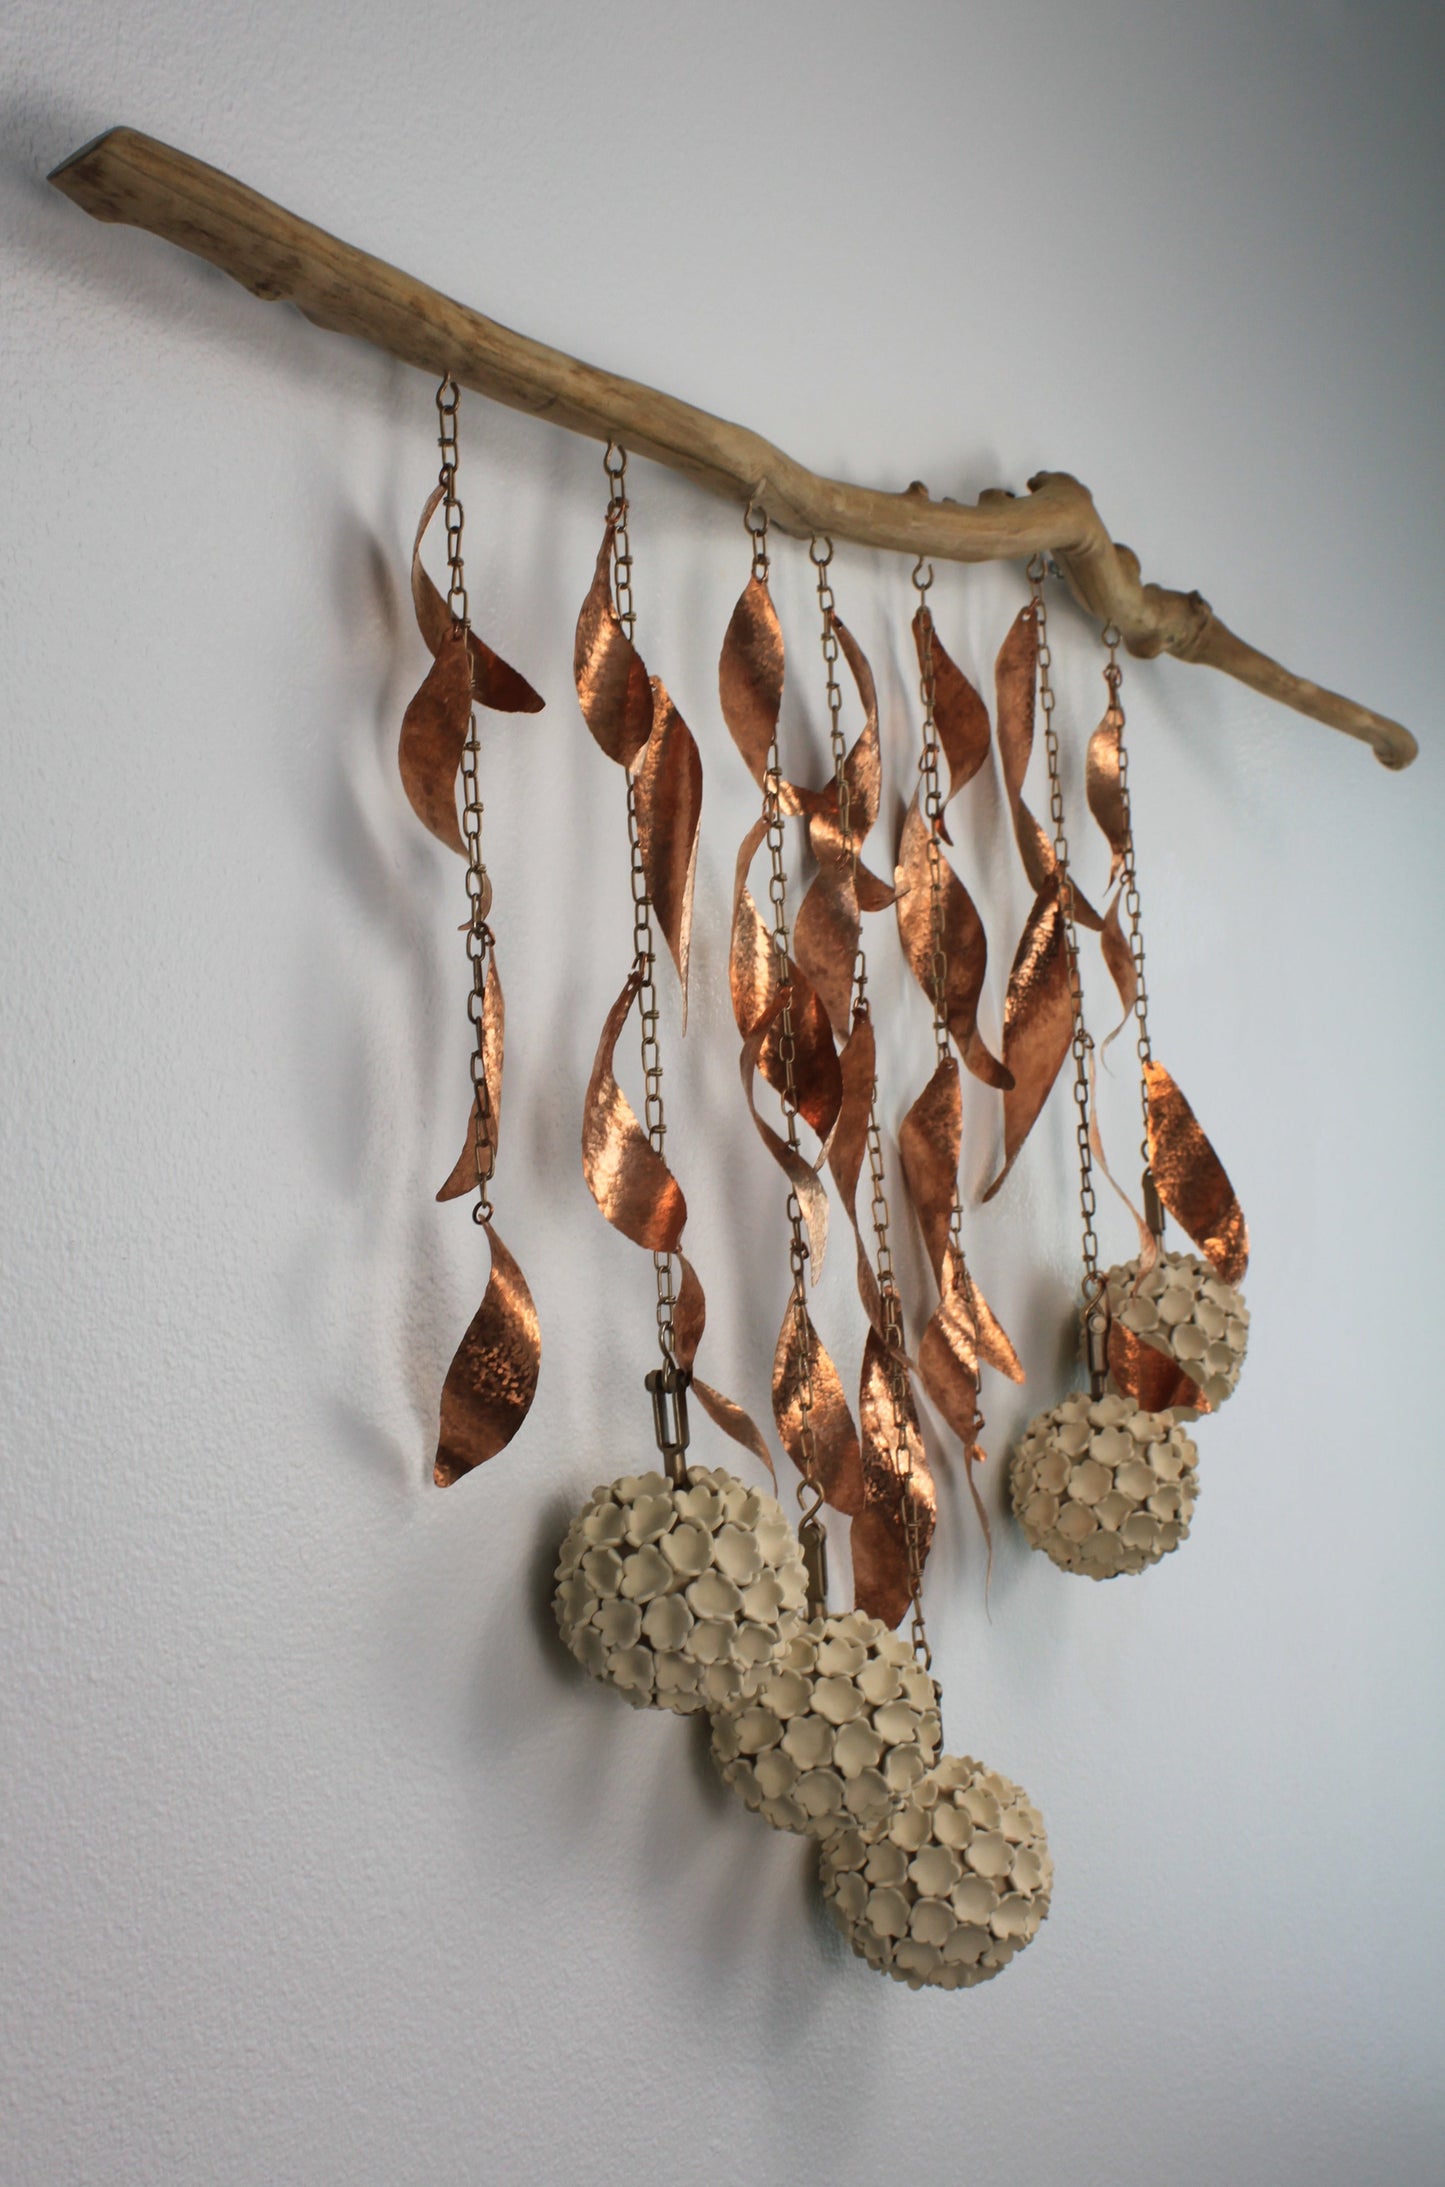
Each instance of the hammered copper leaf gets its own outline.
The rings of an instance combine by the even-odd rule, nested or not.
[[[998,743],[1005,790],[1020,853],[1029,882],[1037,894],[1055,870],[1056,858],[1050,838],[1022,798],[1022,787],[1029,766],[1034,744],[1038,646],[1037,618],[1031,601],[1019,611],[998,654],[995,669]]]
[[[719,661],[719,695],[723,715],[739,751],[760,788],[766,774],[768,754],[776,732],[784,681],[784,644],[780,625],[766,582],[754,574],[738,600],[726,632]]]
[[[957,1175],[961,1141],[961,1088],[957,1060],[950,1054],[940,1059],[926,1087],[905,1115],[899,1129],[899,1150],[908,1193],[918,1218],[936,1281],[941,1282],[957,1191]]]
[[[682,1000],[682,1025],[686,1030],[692,907],[702,799],[702,766],[696,743],[659,678],[652,679],[653,728],[633,773],[638,840],[647,894],[678,971]]]
[[[931,653],[934,688],[934,715],[940,745],[949,769],[949,782],[945,804],[978,773],[989,755],[991,732],[987,709],[978,691],[952,660],[939,639],[930,610],[923,604],[914,615],[912,629],[920,671],[926,673],[926,664]],[[945,842],[951,839],[940,821],[940,834]]]
[[[747,884],[748,869],[766,832],[766,822],[758,821],[744,839],[736,864],[729,976],[735,1018],[744,1037],[765,1029],[758,1053],[761,1074],[781,1097],[787,1088],[782,1015],[785,1003],[791,1012],[794,1085],[799,1113],[824,1140],[836,1119],[841,1086],[832,1022],[815,987],[790,957],[785,989],[772,933],[765,924]]]
[[[1105,913],[1100,934],[1100,943],[1105,962],[1118,992],[1123,1009],[1121,1018],[1101,1043],[1101,1054],[1123,1030],[1136,1008],[1138,989],[1137,968],[1130,944],[1122,928],[1122,890],[1116,890]]]
[[[865,1510],[855,1521],[850,1535],[856,1608],[896,1626],[907,1610],[913,1595],[905,1511],[911,1506],[920,1578],[936,1528],[937,1497],[905,1371],[875,1330],[866,1339],[860,1394]]]
[[[765,1080],[781,1097],[787,1093],[786,1018],[791,1025],[793,1081],[798,1112],[824,1143],[835,1124],[842,1093],[841,1076],[831,1021],[812,983],[791,963],[788,986],[776,990],[759,1052],[759,1067]]]
[[[1134,1399],[1144,1411],[1190,1410],[1206,1413],[1212,1409],[1202,1391],[1172,1357],[1148,1344],[1111,1317],[1107,1337],[1107,1361],[1109,1373],[1117,1389]]]
[[[877,818],[881,799],[881,758],[876,687],[871,668],[861,648],[843,622],[835,614],[832,624],[864,711],[864,725],[844,761],[844,773],[849,795],[848,833],[853,849],[860,849]]]
[[[978,1432],[978,1335],[971,1292],[963,1273],[951,1259],[937,1308],[925,1328],[918,1347],[919,1372],[925,1389],[954,1434],[967,1446],[975,1440]]]
[[[488,1100],[491,1150],[494,1164],[500,1136],[505,1022],[504,999],[494,950],[489,957],[483,997],[483,1068]],[[453,1170],[435,1197],[444,1202],[476,1190],[478,1182],[478,1143],[482,1135],[480,1104],[474,1095],[465,1142]]]
[[[864,1495],[859,1438],[835,1363],[825,1350],[808,1313],[790,1296],[776,1347],[773,1370],[773,1410],[782,1445],[801,1473],[806,1473],[803,1446],[803,1389],[811,1391],[808,1417],[813,1443],[813,1475],[827,1504],[847,1516],[862,1510]]]
[[[861,930],[859,905],[848,861],[841,859],[821,865],[802,902],[793,925],[793,949],[796,962],[816,990],[835,1032],[847,1024],[851,1009],[855,966]]]
[[[1071,1045],[1073,1024],[1065,924],[1060,887],[1055,879],[1044,886],[1032,908],[1011,969],[1004,1018],[1004,1059],[1014,1083],[1004,1096],[1005,1157],[1003,1167],[983,1196],[985,1202],[999,1191],[1046,1100]]]
[[[814,1167],[761,1116],[757,1108],[754,1087],[761,1051],[772,1030],[771,1018],[745,1039],[740,1056],[740,1069],[749,1111],[760,1136],[797,1195],[808,1237],[812,1280],[816,1284],[825,1258],[828,1233],[828,1204],[826,1191]]]
[[[490,1223],[483,1223],[491,1250],[491,1268],[483,1300],[450,1366],[441,1394],[439,1438],[434,1467],[435,1484],[446,1487],[505,1448],[520,1427],[532,1404],[538,1380],[541,1346],[537,1314],[523,1275]]]
[[[493,710],[505,712],[534,712],[543,709],[544,701],[527,681],[472,631],[468,633],[473,697],[481,704]],[[411,570],[411,589],[418,628],[434,657],[457,626],[449,606],[427,573],[420,559],[421,541],[434,512],[443,498],[443,489],[438,484],[425,505],[414,543]]]
[[[653,695],[644,663],[624,631],[612,601],[611,566],[615,523],[608,519],[592,582],[579,615],[574,646],[574,673],[581,710],[597,743],[609,757],[630,770],[652,733],[654,722]]]
[[[778,954],[771,933],[762,918],[747,882],[751,864],[767,832],[767,821],[761,818],[750,828],[741,845],[736,862],[729,967],[731,999],[738,1030],[746,1038],[768,1015],[780,983]]]
[[[1247,1271],[1249,1253],[1248,1231],[1238,1199],[1218,1157],[1183,1094],[1164,1067],[1152,1061],[1145,1066],[1150,1166],[1160,1200],[1228,1284],[1239,1285]]]
[[[1089,808],[1109,843],[1111,853],[1110,882],[1117,877],[1125,861],[1129,835],[1128,813],[1123,783],[1121,759],[1123,715],[1112,707],[1091,737],[1087,750],[1086,791]]]
[[[1010,1071],[991,1053],[978,1030],[977,1013],[987,965],[987,944],[983,925],[970,895],[932,841],[916,794],[905,815],[896,874],[896,913],[904,954],[923,992],[932,1000],[933,986],[934,921],[931,858],[939,860],[941,931],[939,939],[946,958],[945,999],[949,1032],[970,1071],[986,1083],[1006,1091],[1011,1083]]]
[[[748,1412],[695,1375],[694,1364],[706,1321],[706,1305],[702,1286],[686,1256],[678,1254],[681,1271],[674,1314],[674,1334],[677,1363],[692,1374],[690,1390],[713,1422],[733,1440],[756,1455],[776,1484],[776,1472],[771,1452]]]
[[[457,778],[471,720],[472,694],[465,635],[459,628],[444,638],[426,678],[406,709],[400,735],[399,766],[406,793],[416,814],[435,837],[462,856],[468,851],[459,823],[456,796]]]
[[[608,1221],[635,1242],[654,1251],[676,1251],[687,1215],[683,1193],[662,1158],[654,1151],[612,1069],[616,1043],[637,994],[640,975],[635,967],[605,1022],[585,1096],[582,1136],[582,1170],[595,1200]]]
[[[865,1615],[876,1618],[891,1629],[897,1626],[909,1610],[912,1598],[906,1540],[897,1512],[881,1504],[868,1505],[852,1522],[849,1539],[854,1583],[854,1607]]]
[[[980,1360],[1014,1383],[1021,1384],[1026,1380],[1025,1370],[1009,1337],[995,1316],[980,1286],[965,1266],[961,1276],[976,1334],[977,1353]],[[946,1270],[943,1280],[945,1289],[951,1279]]]
[[[828,1144],[828,1166],[855,1237],[858,1290],[871,1326],[881,1327],[882,1308],[877,1279],[866,1248],[857,1209],[857,1197],[876,1091],[876,1047],[871,1017],[865,1012],[856,1014],[840,1055],[842,1094],[838,1116]]]

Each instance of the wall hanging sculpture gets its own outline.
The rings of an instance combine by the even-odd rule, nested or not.
[[[1192,1426],[1237,1388],[1247,1340],[1247,1227],[1226,1173],[1179,1086],[1153,1055],[1118,649],[1210,663],[1407,766],[1415,743],[1401,726],[1290,674],[1228,632],[1200,597],[1145,585],[1077,482],[1055,473],[971,507],[819,480],[755,436],[513,335],[154,140],[117,129],[68,161],[52,179],[89,212],[166,234],[270,297],[439,373],[440,473],[418,525],[410,583],[431,666],[402,721],[399,771],[417,818],[466,862],[471,1088],[464,1148],[438,1199],[469,1196],[490,1255],[484,1297],[439,1391],[435,1482],[446,1489],[502,1450],[524,1424],[538,1384],[542,1335],[524,1276],[493,1222],[503,1098],[504,1008],[486,866],[478,711],[536,712],[543,700],[473,629],[465,577],[457,434],[459,382],[603,440],[608,493],[601,546],[577,624],[573,667],[582,720],[623,776],[617,843],[632,876],[631,952],[581,1099],[581,1171],[606,1221],[654,1259],[656,1363],[642,1375],[655,1457],[592,1491],[559,1547],[554,1612],[581,1667],[631,1704],[706,1717],[721,1778],[762,1821],[815,1842],[825,1903],[850,1946],[870,1966],[914,1987],[967,1988],[993,1977],[1039,1931],[1054,1878],[1041,1816],[1016,1784],[967,1756],[947,1752],[922,1599],[940,1496],[916,1393],[930,1400],[937,1449],[955,1442],[984,1536],[982,1370],[1020,1382],[1025,1370],[968,1263],[960,1185],[964,1070],[998,1096],[1002,1163],[984,1198],[999,1194],[1070,1059],[1082,1235],[1079,1346],[1084,1385],[1035,1415],[1008,1461],[1009,1501],[1024,1538],[1064,1572],[1100,1580],[1142,1573],[1187,1540],[1199,1489]],[[702,1283],[682,1249],[688,1204],[666,1154],[665,1058],[671,987],[684,1036],[703,779],[699,744],[637,648],[626,442],[742,505],[752,566],[720,643],[719,709],[761,802],[736,856],[728,970],[746,1107],[786,1189],[774,1248],[779,1329],[772,1361],[773,1428],[796,1474],[797,1528],[784,1512],[768,1443],[746,1411],[696,1373],[707,1317]],[[838,612],[831,577],[834,537],[912,554],[920,709],[916,792],[885,855],[872,846],[882,789],[880,705],[868,659]],[[931,1277],[913,1349],[894,1253],[870,950],[893,933],[931,1009],[935,1062],[925,1085],[902,1088],[896,1175],[919,1228]],[[1102,914],[1071,875],[1045,586],[1057,576],[1102,627],[1106,705],[1086,748],[1085,793],[1111,859]],[[988,953],[982,915],[949,852],[948,806],[991,762],[996,744],[1003,795],[1031,900],[1007,979],[998,1054],[979,1029]],[[807,542],[816,584],[830,772],[817,786],[782,765],[785,643],[770,587],[772,527]],[[1025,562],[1030,587],[994,662],[994,716],[934,627],[931,557]],[[1143,1124],[1139,1208],[1109,1172],[1096,1106],[1098,1054],[1086,1018],[1080,935],[1096,936],[1123,1013],[1098,1053],[1132,1027]],[[829,1241],[830,1187],[851,1233],[858,1299],[856,1413],[809,1302]],[[766,1475],[769,1486],[689,1460],[691,1402]],[[1139,1234],[1133,1257],[1101,1267],[1095,1174],[1112,1184]],[[635,1013],[645,1100],[639,1118],[617,1078],[617,1047]],[[830,1603],[828,1528],[848,1524],[854,1603]],[[423,540],[439,509],[446,529],[446,593],[426,573]],[[1024,799],[1040,727],[1049,800],[1046,826]],[[790,907],[790,830],[798,822],[811,867],[807,888]],[[1165,1246],[1171,1217],[1195,1251]],[[764,909],[752,875],[766,853]]]

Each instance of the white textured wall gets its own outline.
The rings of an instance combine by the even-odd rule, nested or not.
[[[1431,1406],[1439,1327],[1441,352],[1440,16],[1405,4],[767,5],[183,6],[179,0],[12,0],[1,21],[3,890],[5,2179],[29,2187],[285,2187],[1008,2179],[1017,2187],[1342,2187],[1439,2179],[1440,1470]],[[471,400],[462,419],[473,583],[489,633],[549,697],[544,716],[487,732],[488,822],[511,1011],[503,1228],[536,1287],[548,1352],[531,1426],[490,1472],[443,1496],[426,1485],[437,1383],[481,1276],[471,1225],[429,1197],[456,1150],[465,1084],[460,872],[411,820],[393,773],[396,724],[425,660],[404,607],[405,548],[434,466],[430,385],[132,232],[95,227],[43,186],[46,167],[116,119],[162,134],[523,329],[747,420],[825,470],[966,494],[1048,465],[1077,469],[1155,577],[1204,589],[1244,634],[1416,726],[1426,754],[1410,777],[1202,672],[1162,663],[1128,677],[1158,1045],[1207,1118],[1253,1220],[1255,1351],[1238,1401],[1201,1435],[1205,1498],[1187,1551],[1142,1581],[1085,1587],[1002,1539],[988,1621],[977,1540],[953,1477],[929,1594],[952,1740],[1021,1778],[1046,1810],[1059,1864],[1055,1911],[1036,1947],[980,1994],[912,1997],[849,1960],[811,1901],[805,1855],[726,1802],[689,1726],[627,1712],[573,1671],[548,1628],[546,1574],[569,1505],[645,1451],[648,1268],[593,1212],[576,1167],[578,1095],[626,951],[620,785],[576,717],[568,669],[603,500],[597,449]],[[696,728],[708,762],[694,1032],[674,1069],[674,1145],[714,1314],[709,1371],[760,1411],[782,1295],[778,1185],[742,1113],[722,977],[727,876],[753,797],[716,714],[714,656],[747,560],[736,516],[640,463],[634,474],[641,640]],[[1000,1205],[968,1223],[976,1263],[1034,1370],[1028,1394],[992,1393],[995,1443],[1064,1387],[1076,1249],[1062,1100]],[[881,673],[895,789],[910,768],[903,568],[840,551],[838,598]],[[995,942],[989,1019],[1025,901],[992,788],[977,789],[959,833]],[[983,675],[1020,592],[1016,576],[944,571],[934,596],[948,641]],[[1100,688],[1085,626],[1061,610],[1057,645],[1074,762]],[[892,1012],[891,1111],[928,1068],[927,1016],[915,994]],[[777,588],[816,701],[806,567],[785,551]],[[842,1251],[818,1312],[845,1361],[859,1340]],[[966,1175],[986,1175],[998,1119],[974,1104]]]

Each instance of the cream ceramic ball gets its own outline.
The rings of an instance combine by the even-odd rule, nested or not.
[[[853,1950],[873,1967],[912,1987],[969,1988],[990,1979],[1033,1939],[1049,1909],[1054,1874],[1041,1816],[1016,1784],[967,1757],[946,1756],[911,1789],[889,1819],[870,1830],[844,1828],[820,1849],[820,1881],[831,1916]]]
[[[721,1706],[739,1697],[746,1677],[762,1669],[806,1605],[806,1578],[796,1537],[778,1501],[723,1472],[694,1466],[676,1487],[659,1471],[624,1477],[596,1490],[572,1522],[559,1553],[555,1610],[565,1644],[590,1673],[616,1687],[631,1704],[689,1713]]]
[[[739,1699],[713,1714],[713,1752],[726,1782],[774,1827],[823,1839],[845,1824],[880,1825],[935,1762],[941,1737],[937,1686],[908,1643],[875,1619],[856,1611],[801,1622],[784,1636],[770,1660],[747,1673]]]
[[[1249,1314],[1241,1292],[1225,1282],[1206,1261],[1191,1255],[1162,1251],[1150,1272],[1141,1276],[1137,1259],[1110,1269],[1105,1278],[1105,1298],[1111,1324],[1180,1369],[1201,1391],[1210,1410],[1215,1410],[1231,1395],[1237,1385],[1248,1342]],[[1111,1353],[1110,1365],[1121,1388],[1141,1402],[1149,1402],[1148,1392],[1120,1376],[1119,1364]]]
[[[1011,1460],[1009,1479],[1013,1509],[1031,1546],[1043,1552],[1061,1569],[1098,1579],[1142,1571],[1186,1539],[1198,1494],[1196,1446],[1170,1413],[1145,1412],[1133,1399],[1112,1393],[1097,1399],[1078,1392],[1031,1422]]]

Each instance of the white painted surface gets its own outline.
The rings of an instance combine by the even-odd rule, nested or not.
[[[1440,2178],[1440,1480],[1431,1409],[1439,1327],[1441,348],[1439,15],[1403,5],[964,7],[218,7],[16,0],[2,19],[4,844],[5,2178],[28,2187],[434,2187],[439,2183],[1009,2179],[1017,2187],[1339,2187]],[[1071,1583],[1001,1532],[990,1621],[956,1479],[930,1583],[951,1739],[1018,1776],[1046,1808],[1059,1866],[1055,1912],[1036,1947],[984,1993],[914,1998],[849,1960],[815,1911],[802,1853],[727,1804],[687,1726],[628,1713],[572,1671],[548,1629],[545,1574],[571,1501],[646,1448],[647,1264],[592,1211],[575,1164],[579,1090],[626,952],[620,784],[575,715],[569,649],[602,509],[597,450],[480,402],[463,414],[473,588],[491,636],[547,693],[545,716],[488,732],[489,831],[511,1012],[503,1220],[545,1317],[545,1379],[525,1440],[447,1496],[425,1486],[436,1388],[481,1273],[465,1212],[432,1207],[465,1107],[461,873],[415,826],[394,779],[395,726],[424,661],[404,608],[405,546],[434,468],[429,385],[133,233],[90,225],[41,183],[51,162],[119,118],[176,141],[520,327],[747,420],[824,469],[958,493],[1068,465],[1160,580],[1202,586],[1243,633],[1415,725],[1427,754],[1408,779],[1215,678],[1163,662],[1128,679],[1158,1045],[1207,1117],[1253,1219],[1255,1350],[1240,1397],[1203,1437],[1204,1504],[1185,1553],[1140,1583]],[[714,655],[747,559],[736,516],[639,463],[634,475],[641,639],[697,730],[708,764],[694,1031],[672,1066],[674,1150],[712,1303],[711,1373],[760,1411],[782,1294],[778,1188],[741,1109],[722,979],[726,887],[753,798],[716,715]],[[1034,1369],[1028,1395],[991,1394],[996,1445],[1065,1384],[1075,1239],[1062,1100],[1000,1206],[968,1222],[976,1265]],[[840,551],[838,596],[883,680],[895,790],[910,773],[905,571]],[[977,790],[958,833],[994,938],[990,1018],[1025,900],[992,788]],[[1019,590],[1015,577],[942,572],[934,600],[958,656],[985,676]],[[1075,761],[1099,691],[1085,626],[1061,612],[1058,650]],[[816,653],[802,553],[784,553],[779,586],[816,736]],[[927,1070],[927,1014],[912,995],[891,1016],[890,1113]],[[859,1339],[840,1251],[818,1312],[846,1360]],[[987,1173],[997,1119],[973,1104],[967,1175]]]

